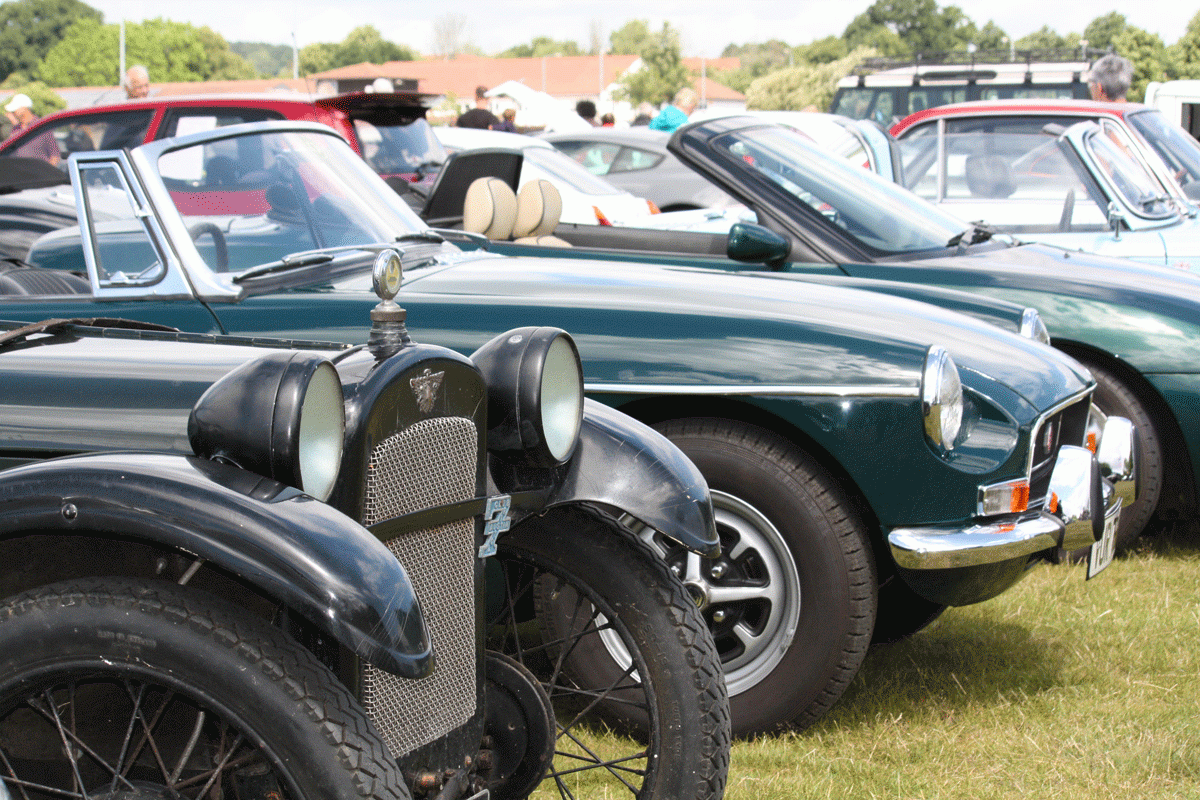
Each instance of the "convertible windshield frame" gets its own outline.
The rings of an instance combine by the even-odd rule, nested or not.
[[[234,126],[147,144],[129,153],[167,238],[172,242],[188,278],[200,296],[216,299],[237,299],[245,290],[234,280],[239,273],[279,261],[296,252],[355,245],[375,246],[429,230],[426,225],[332,129],[314,123],[275,122]],[[228,243],[228,262],[217,261],[217,237]],[[222,157],[226,160],[218,170],[215,162]],[[231,166],[234,156],[244,160]]]
[[[794,199],[807,216],[815,218],[856,242],[864,251],[876,254],[914,254],[945,250],[949,241],[969,227],[965,222],[905,190],[889,180],[822,151],[804,141],[800,134],[783,126],[769,125],[740,128],[716,135],[711,141],[712,149],[729,163],[738,165],[740,171],[748,171]]]

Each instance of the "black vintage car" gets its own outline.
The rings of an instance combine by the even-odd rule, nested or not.
[[[585,402],[578,356],[570,336],[555,328],[524,328],[503,333],[469,357],[411,341],[393,296],[400,285],[400,256],[383,247],[375,265],[380,302],[367,345],[271,341],[183,333],[108,319],[0,325],[0,798],[309,798],[523,798],[541,783],[565,797],[720,798],[726,779],[730,731],[727,697],[713,640],[688,591],[629,529],[647,525],[696,552],[712,554],[718,546],[707,488],[695,468],[664,438],[615,411]]]

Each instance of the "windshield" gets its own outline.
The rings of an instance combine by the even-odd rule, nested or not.
[[[1093,131],[1084,136],[1084,143],[1101,173],[1131,208],[1146,217],[1163,218],[1173,216],[1174,212],[1157,181],[1139,164],[1129,154],[1127,146],[1110,134],[1103,131]]]
[[[377,116],[369,118],[355,118],[353,122],[362,150],[363,157],[376,173],[386,176],[411,173],[443,163],[447,157],[447,153],[424,118],[406,121]]]
[[[1157,109],[1128,115],[1127,120],[1148,142],[1169,168],[1178,182],[1185,187],[1191,184],[1200,184],[1200,144],[1178,125],[1172,125]]]
[[[314,132],[276,131],[210,140],[202,144],[164,153],[157,164],[163,183],[203,257],[214,271],[238,272],[257,265],[275,262],[290,254],[306,250],[395,241],[397,236],[425,230],[426,226],[340,138]],[[228,249],[227,258],[218,257],[217,249]],[[215,239],[227,244],[227,248],[217,248]]]
[[[523,167],[522,182],[541,176],[528,174],[532,172],[540,171],[553,182],[563,184],[587,195],[621,195],[623,191],[607,181],[593,174],[569,156],[555,149],[549,148],[527,147],[522,150],[525,161],[525,166],[534,168],[526,172]]]
[[[917,252],[945,248],[948,241],[967,227],[965,223],[876,175],[825,153],[805,142],[796,132],[775,125],[736,131],[719,137],[714,142],[715,148],[767,178],[812,208],[824,219],[872,250],[883,252]]]

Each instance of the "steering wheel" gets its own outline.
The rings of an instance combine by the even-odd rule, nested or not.
[[[228,272],[229,264],[229,259],[227,241],[221,229],[214,223],[207,221],[200,221],[188,226],[188,232],[194,242],[204,235],[210,235],[213,240],[216,263],[215,272]]]

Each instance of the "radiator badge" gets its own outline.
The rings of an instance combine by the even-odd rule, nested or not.
[[[492,556],[496,553],[496,542],[499,535],[510,529],[511,521],[509,513],[511,504],[511,498],[508,494],[489,498],[486,507],[484,516],[485,522],[485,539],[478,552],[478,558],[486,558]]]
[[[430,369],[425,369],[423,374],[410,380],[410,385],[416,398],[419,410],[423,413],[428,413],[433,410],[438,392],[444,377],[444,372],[432,373]]]

